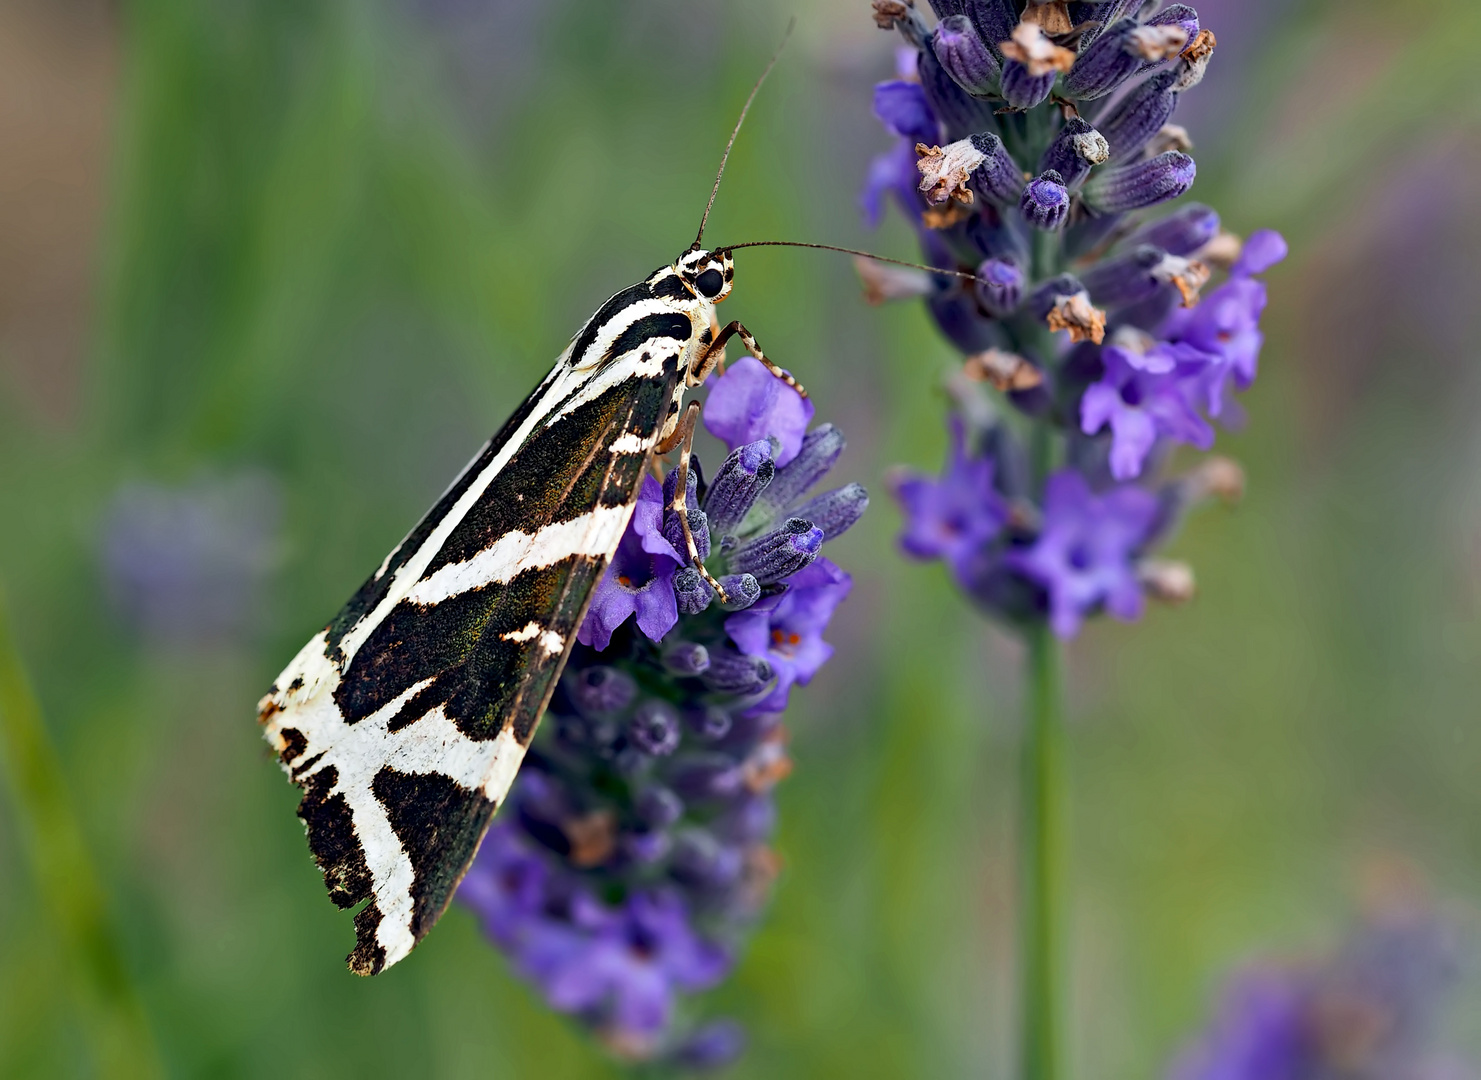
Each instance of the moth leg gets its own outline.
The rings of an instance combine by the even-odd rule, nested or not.
[[[731,602],[727,592],[705,567],[700,559],[689,521],[687,501],[687,486],[690,460],[700,404],[696,402],[690,402],[680,422],[671,436],[655,447],[655,454],[668,453],[678,444],[680,453],[673,500],[669,507],[678,517],[690,564],[714,592],[722,604]]]
[[[692,387],[701,385],[724,359],[724,346],[732,336],[739,336],[749,353],[764,365],[771,374],[780,379],[804,397],[808,396],[804,388],[792,376],[766,357],[753,336],[739,321],[732,321],[717,334],[712,343],[696,360],[687,377],[687,384]]]

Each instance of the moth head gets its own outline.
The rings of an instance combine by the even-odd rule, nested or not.
[[[701,249],[695,249],[685,253],[675,264],[675,269],[687,284],[702,298],[711,303],[719,303],[729,295],[733,282],[733,260],[730,251],[724,249],[713,252]]]

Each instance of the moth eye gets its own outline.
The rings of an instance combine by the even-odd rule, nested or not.
[[[720,271],[712,268],[699,275],[695,282],[696,289],[706,298],[712,298],[716,296],[723,290],[724,284],[723,276]]]

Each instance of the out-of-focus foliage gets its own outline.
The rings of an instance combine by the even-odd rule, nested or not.
[[[409,961],[371,982],[345,972],[349,920],[325,902],[283,779],[257,735],[252,705],[281,665],[377,563],[605,296],[687,246],[734,112],[787,21],[779,7],[701,2],[133,0],[104,20],[116,66],[104,227],[92,242],[89,296],[54,317],[87,328],[83,353],[41,368],[14,334],[0,332],[0,580],[134,979],[167,1069],[178,1076],[607,1076],[613,1067],[510,977],[465,912],[454,911]],[[1200,95],[1221,100],[1206,116],[1195,195],[1222,208],[1231,228],[1276,225],[1292,240],[1293,259],[1272,275],[1265,370],[1249,404],[1261,424],[1222,445],[1249,466],[1251,494],[1239,511],[1197,520],[1175,550],[1198,567],[1203,597],[1136,628],[1098,627],[1072,649],[1078,1057],[1086,1077],[1148,1077],[1205,1018],[1224,971],[1248,955],[1330,939],[1344,922],[1355,867],[1399,849],[1463,904],[1481,889],[1474,822],[1481,820],[1481,665],[1481,349],[1475,342],[1481,108],[1472,71],[1481,10],[1463,0],[1197,4],[1228,45]],[[793,705],[795,776],[780,792],[784,870],[771,916],[716,1005],[747,1020],[755,1038],[741,1076],[1009,1075],[1012,941],[1009,824],[1017,687],[1012,646],[960,609],[942,574],[897,559],[892,512],[884,505],[839,543],[858,584],[839,621],[838,659]],[[891,59],[862,2],[800,3],[798,40],[756,105],[711,224],[716,242],[784,236],[910,250],[898,231],[865,236],[853,195],[878,138],[866,102]],[[846,263],[812,252],[740,252],[737,290],[725,307],[800,375],[853,442],[840,471],[877,489],[887,463],[940,461],[938,381],[951,359],[917,311],[865,309]],[[90,1075],[72,980],[8,804],[0,823],[0,1075]],[[164,489],[192,540],[143,567],[199,566],[214,597],[265,579],[260,611],[161,635],[104,573],[149,530],[118,536],[119,502]],[[249,490],[270,510],[244,547],[241,518],[219,508]],[[1452,1041],[1481,1045],[1474,997],[1457,1009]],[[26,2],[26,19],[74,18],[85,5]],[[28,198],[21,152],[6,164],[8,199]],[[0,246],[47,246],[17,229]]]

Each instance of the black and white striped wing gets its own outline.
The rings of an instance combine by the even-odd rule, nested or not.
[[[357,943],[348,963],[359,974],[375,974],[406,955],[442,914],[511,784],[597,585],[629,521],[649,455],[675,403],[679,369],[693,332],[685,314],[648,318],[644,333],[608,343],[597,361],[576,362],[595,351],[578,339],[545,380],[328,627],[303,648],[259,705],[265,733],[293,781],[306,790],[298,810],[331,897],[342,908],[369,901],[355,916]]]

